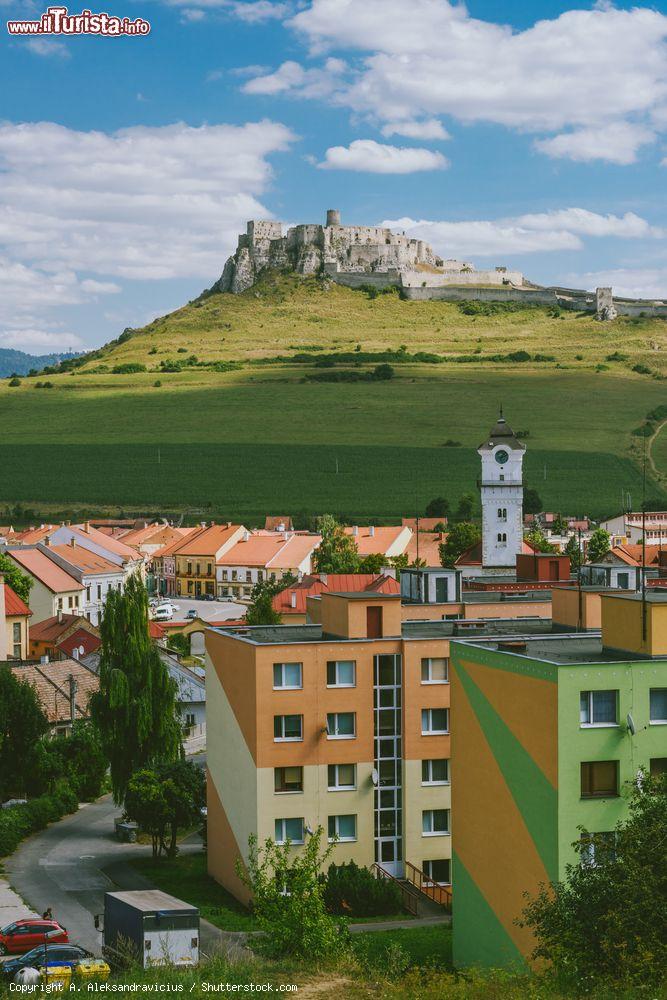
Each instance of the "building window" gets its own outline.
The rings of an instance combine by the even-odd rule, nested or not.
[[[448,682],[448,667],[449,663],[448,658],[422,658],[421,663],[421,684],[442,684]]]
[[[276,844],[283,844],[288,841],[294,844],[304,844],[304,818],[282,818],[275,820],[275,840]]]
[[[86,590],[86,598],[87,602],[91,602],[91,587],[87,585]],[[62,609],[62,601],[63,600],[59,599],[59,609]]]
[[[667,756],[662,758],[652,758],[650,761],[650,774],[654,777],[658,777],[664,774],[667,774]]]
[[[498,533],[497,536],[497,541],[498,545],[506,545],[507,541],[507,537],[506,533]]]
[[[228,571],[223,569],[222,572],[221,577],[223,581],[227,581],[228,579]]]
[[[356,683],[356,662],[351,660],[343,661],[327,661],[327,687],[355,687]]]
[[[207,575],[210,576],[212,575],[212,565],[213,564],[209,563],[207,565]]]
[[[498,520],[505,521],[507,520],[507,509],[505,508],[498,508],[498,510],[497,514]]]
[[[422,870],[427,877],[432,883],[448,885],[451,884],[451,863],[450,859],[438,859],[436,860],[431,859],[422,861]]]
[[[436,810],[424,810],[422,813],[422,826],[423,836],[439,836],[449,834],[449,810],[442,809]]]
[[[445,758],[440,759],[432,759],[422,760],[422,785],[443,785],[449,783],[449,760]]]
[[[278,715],[274,717],[274,741],[301,741],[303,738],[303,715]]]
[[[342,713],[328,713],[326,729],[328,739],[350,739],[355,737],[356,733],[356,714],[351,712],[344,712]]]
[[[330,764],[328,767],[328,791],[349,790],[354,790],[356,787],[356,764]]]
[[[101,600],[102,596],[102,585],[98,583],[97,588],[97,597],[98,601]]]
[[[251,571],[247,570],[245,574],[245,581],[248,582],[252,582],[252,575]]]
[[[447,734],[449,731],[449,710],[445,708],[440,709],[434,708],[432,709],[422,709],[422,735],[428,735]]]
[[[619,762],[617,760],[605,761],[581,762],[581,798],[602,798],[618,796],[618,768]]]
[[[22,639],[21,628],[21,622],[13,622],[13,642],[20,644]]]
[[[60,611],[64,610],[63,609],[63,599],[62,597],[58,597],[57,602],[57,609]],[[89,600],[90,598],[90,588],[87,588],[87,596]]]
[[[330,842],[336,840],[343,842],[357,841],[357,817],[353,813],[349,815],[328,816],[328,838]]]
[[[618,690],[603,690],[601,691],[581,691],[580,696],[580,724],[585,727],[618,725]]]
[[[302,689],[302,664],[295,662],[288,662],[286,663],[277,663],[273,664],[273,689]]]
[[[596,866],[615,859],[615,850],[616,834],[612,831],[592,833],[587,832],[581,833],[581,845],[580,856],[582,865]]]
[[[650,723],[667,724],[667,688],[654,688],[650,690]]]
[[[287,766],[274,768],[274,787],[276,793],[292,793],[303,792],[303,768],[300,766]]]

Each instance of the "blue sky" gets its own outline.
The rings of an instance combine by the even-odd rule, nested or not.
[[[0,344],[32,352],[96,346],[183,303],[216,280],[247,217],[273,217],[289,222],[322,220],[326,207],[339,207],[346,222],[374,224],[387,220],[426,237],[443,255],[518,267],[535,281],[593,286],[607,282],[623,293],[667,298],[667,6],[597,3],[576,8],[564,3],[508,0],[502,6],[481,0],[457,7],[442,0],[148,0],[114,3],[101,9],[151,21],[150,36],[130,38],[3,36],[0,66]],[[39,17],[45,6],[0,0],[4,19]]]

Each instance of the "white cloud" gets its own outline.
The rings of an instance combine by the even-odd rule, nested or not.
[[[445,257],[456,258],[479,257],[501,257],[504,264],[513,255],[543,252],[581,250],[584,245],[581,236],[598,237],[614,236],[626,239],[663,236],[663,232],[632,213],[623,216],[601,215],[577,207],[549,212],[495,220],[443,221],[417,220],[406,218],[382,221],[382,225],[428,241]]]
[[[70,53],[66,45],[62,42],[55,39],[39,38],[34,38],[25,42],[25,47],[34,54],[43,57],[61,59],[69,59]]]
[[[540,151],[553,158],[564,158],[582,162],[601,160],[621,165],[626,165],[636,162],[639,148],[654,141],[656,137],[655,131],[647,127],[626,122],[617,122],[600,127],[588,128],[560,134],[552,138],[536,140],[534,145]]]
[[[342,83],[342,75],[348,67],[341,59],[328,58],[321,68],[305,69],[300,63],[290,60],[283,62],[275,72],[258,75],[247,81],[242,87],[244,93],[256,95],[274,95],[284,93],[293,93],[296,89],[301,98],[323,98],[328,96]]]
[[[429,119],[422,121],[410,121],[390,122],[383,126],[381,130],[383,137],[389,137],[399,135],[411,138],[425,140],[445,140],[451,138],[438,119]]]
[[[570,10],[553,19],[544,19],[523,30],[471,17],[465,7],[442,0],[315,0],[286,22],[306,41],[312,56],[355,49],[361,58],[345,75],[320,81],[328,84],[327,98],[385,126],[398,121],[415,124],[445,115],[466,123],[491,122],[545,137],[538,148],[549,155],[585,160],[600,158],[617,163],[632,163],[639,147],[651,140],[650,130],[663,127],[667,102],[667,16],[658,11],[640,7],[622,10],[605,3],[588,10]],[[302,88],[302,77],[291,62],[289,69],[262,77],[280,84],[278,92],[300,97],[313,97]]]
[[[283,19],[293,12],[293,4],[282,2],[272,2],[272,0],[244,0],[244,2],[232,3],[232,11],[236,17],[246,22],[253,23],[276,19]]]
[[[83,342],[80,337],[75,334],[64,331],[53,332],[39,328],[24,328],[13,330],[0,330],[0,347],[17,349],[29,353],[60,353],[83,347]]]
[[[181,20],[185,23],[198,23],[205,19],[207,13],[203,10],[198,8],[185,8],[181,14]]]
[[[101,294],[116,294],[122,291],[121,286],[116,283],[99,281],[92,279],[86,279],[81,282],[81,286],[82,291],[96,295]]]
[[[354,140],[348,147],[334,146],[326,150],[324,161],[317,165],[322,169],[334,169],[360,171],[382,174],[407,174],[420,171],[442,169],[448,166],[448,161],[442,154],[422,148],[400,147],[378,143],[373,140]]]

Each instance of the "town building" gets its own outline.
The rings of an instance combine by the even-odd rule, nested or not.
[[[79,660],[84,656],[97,650],[100,646],[99,630],[84,616],[69,614],[59,611],[55,616],[31,625],[29,639],[29,658],[39,660],[46,657],[50,660],[73,659]]]
[[[60,613],[84,615],[84,595],[85,589],[82,583],[59,566],[34,544],[30,546],[11,547],[5,550],[5,554],[15,562],[19,569],[33,581],[30,593],[30,601],[33,612],[32,625],[51,618]]]
[[[11,668],[17,680],[29,683],[35,688],[40,704],[50,726],[50,730],[53,735],[67,735],[77,721],[86,721],[90,718],[89,701],[91,694],[99,689],[99,681],[96,675],[83,664],[75,660],[66,660],[45,664],[30,663]]]
[[[308,599],[306,625],[213,627],[206,632],[208,804],[208,865],[210,874],[237,897],[247,901],[248,893],[235,871],[235,859],[248,857],[248,837],[288,839],[297,846],[320,824],[329,837],[339,836],[332,859],[339,863],[350,860],[369,867],[376,863],[392,875],[425,884],[449,886],[451,873],[449,642],[462,628],[465,635],[473,623],[446,620],[402,621],[401,595],[354,591],[345,593],[324,592]],[[521,618],[475,624],[475,634],[483,634],[485,628],[511,635],[527,627]],[[550,627],[538,621],[532,627]]]
[[[176,596],[177,592],[176,559],[176,553],[185,542],[192,539],[206,529],[201,526],[188,529],[188,534],[158,549],[150,559],[150,572],[148,576],[148,582],[152,584],[152,591],[160,596]]]
[[[413,534],[411,528],[403,524],[396,526],[349,526],[344,528],[345,533],[353,538],[358,552],[361,557],[380,554],[388,558],[403,555],[408,548]]]
[[[588,584],[628,590],[636,590],[641,586],[642,568],[647,581],[656,579],[660,572],[661,547],[657,545],[625,544],[618,543],[595,562],[586,564],[581,567],[582,580]]]
[[[571,589],[554,590],[554,630],[537,636],[531,628],[513,637],[470,637],[453,641],[450,654],[452,689],[452,756],[455,779],[452,785],[454,852],[454,960],[457,965],[513,966],[527,961],[535,944],[530,930],[516,924],[526,904],[525,894],[535,895],[541,886],[565,877],[566,865],[579,862],[573,843],[594,834],[607,834],[628,814],[627,786],[635,780],[640,766],[656,774],[667,770],[667,595],[657,592],[643,596],[619,592],[596,593]],[[601,628],[595,631],[596,604]]]
[[[29,625],[32,612],[30,608],[0,576],[0,633],[0,659],[26,660],[28,656],[28,645]]]
[[[112,562],[88,548],[77,543],[76,537],[72,536],[67,544],[53,545],[48,537],[44,543],[38,543],[38,549],[69,575],[75,578],[83,587],[83,613],[95,626],[99,625],[104,604],[110,591],[123,589],[126,576],[124,566],[116,562]]]
[[[307,620],[307,604],[308,598],[327,592],[345,592],[360,591],[383,593],[401,593],[400,583],[392,576],[387,574],[341,574],[317,573],[307,575],[275,596],[272,602],[273,609],[280,615],[283,624],[305,624]]]
[[[491,430],[488,438],[477,449],[481,459],[480,493],[482,510],[482,569],[485,574],[504,573],[515,568],[517,555],[523,551],[523,475],[522,470],[525,446],[516,436],[505,420],[501,410],[500,416]]]
[[[618,543],[641,544],[644,533],[646,545],[667,545],[667,512],[663,511],[639,512],[635,511],[617,514],[601,522],[600,527],[607,531],[612,539],[612,544]]]
[[[275,581],[290,575],[298,580],[311,572],[313,554],[321,541],[321,536],[316,534],[282,532],[272,533],[265,532],[253,533],[244,531],[241,538],[218,559],[216,572],[218,597],[222,598],[248,600],[255,584],[264,580]]]
[[[190,536],[174,550],[176,565],[176,594],[185,597],[216,596],[216,568],[219,561],[247,532],[243,525],[213,524]]]
[[[89,522],[79,525],[63,524],[48,534],[49,544],[53,547],[68,545],[74,542],[77,546],[86,549],[94,555],[99,556],[122,569],[125,583],[132,573],[139,572],[143,579],[145,567],[144,557],[135,549],[125,544],[123,540],[103,532],[93,526]]]

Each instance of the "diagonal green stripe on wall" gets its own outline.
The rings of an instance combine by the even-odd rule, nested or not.
[[[458,967],[475,965],[487,967],[504,967],[516,965],[525,970],[525,963],[521,954],[459,857],[454,850],[453,855],[453,884],[456,888],[453,897],[453,950],[454,964]]]
[[[550,880],[556,881],[558,871],[557,856],[558,832],[557,809],[557,791],[469,675],[460,659],[456,658],[455,669],[491,750],[548,874]]]

